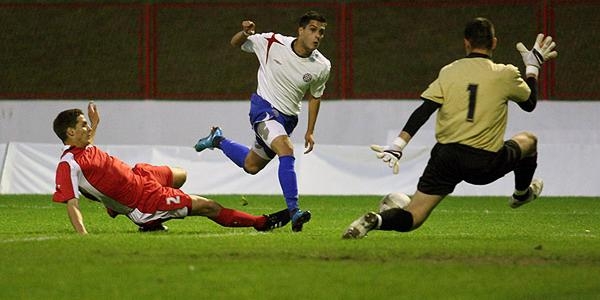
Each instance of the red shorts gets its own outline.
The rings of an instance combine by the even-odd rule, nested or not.
[[[172,187],[173,177],[171,169],[167,166],[155,166],[147,164],[136,164],[133,170],[135,174],[140,176],[144,186],[141,199],[139,199],[136,209],[143,214],[151,214],[168,212],[173,211],[174,215],[171,217],[184,217],[192,208],[191,197],[187,194],[180,190]]]

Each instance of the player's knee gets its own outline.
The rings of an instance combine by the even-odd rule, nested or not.
[[[294,148],[291,139],[286,135],[281,135],[274,139],[270,146],[271,146],[271,148],[279,157],[284,156],[289,156],[294,154]]]
[[[261,169],[256,166],[253,166],[245,165],[243,169],[244,169],[245,172],[251,175],[254,175],[258,173]]]
[[[255,156],[251,156],[249,155],[246,159],[244,163],[244,171],[249,174],[254,175],[258,173],[266,166],[269,161],[261,158],[256,155]]]
[[[181,168],[173,167],[171,168],[173,176],[172,183],[172,187],[176,188],[180,188],[186,182],[187,178],[187,171]]]
[[[536,135],[530,132],[526,132],[524,133],[527,138],[528,142],[527,145],[528,147],[524,150],[527,150],[523,152],[524,156],[530,156],[536,153],[537,153],[537,147],[538,139]]]
[[[537,146],[537,142],[538,138],[537,137],[534,133],[530,132],[523,132],[523,133],[529,141],[529,142],[535,146]]]
[[[513,140],[516,141],[519,145],[522,151],[523,156],[529,156],[535,154],[537,151],[537,147],[538,139],[536,135],[534,133],[526,131],[527,132],[522,132],[513,137]]]

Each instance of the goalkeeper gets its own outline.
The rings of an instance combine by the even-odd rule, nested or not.
[[[430,158],[410,203],[405,208],[394,208],[377,213],[369,212],[353,222],[343,234],[343,238],[362,238],[371,230],[393,230],[403,232],[414,230],[421,226],[433,210],[445,196],[453,192],[457,184],[463,181],[478,185],[485,185],[493,182],[510,172],[515,174],[515,191],[508,201],[511,207],[516,208],[538,198],[543,188],[543,181],[533,178],[537,165],[537,138],[532,132],[520,132],[506,141],[503,140],[507,123],[508,101],[515,101],[523,111],[531,112],[535,109],[537,101],[537,80],[540,68],[544,62],[556,57],[555,44],[550,36],[538,35],[532,48],[528,50],[521,42],[516,45],[525,65],[525,80],[515,66],[494,63],[491,58],[497,43],[493,24],[485,18],[477,18],[467,23],[464,32],[464,44],[467,56],[443,67],[438,76],[421,95],[423,102],[411,115],[397,138],[388,146],[371,146],[379,158],[397,174],[399,170],[399,160],[406,145],[433,113],[438,110],[435,131],[437,142],[432,150]]]

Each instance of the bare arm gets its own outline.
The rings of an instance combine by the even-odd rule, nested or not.
[[[315,144],[313,134],[320,107],[320,98],[316,98],[309,94],[308,124],[305,136],[305,148],[307,148],[304,153],[306,154],[312,151]]]
[[[100,121],[100,118],[99,113],[94,102],[90,101],[88,104],[88,117],[91,124],[90,123],[91,129],[91,134],[90,143],[94,145],[94,141],[97,128]]]
[[[231,39],[230,44],[234,47],[238,48],[246,41],[247,37],[255,33],[255,23],[251,21],[247,20],[246,20],[242,22],[242,30],[233,35]]]
[[[73,198],[73,199],[68,200],[66,204],[67,206],[67,210],[68,216],[76,232],[83,235],[87,234],[87,231],[83,222],[83,218],[81,212],[79,208],[79,202],[77,198]]]

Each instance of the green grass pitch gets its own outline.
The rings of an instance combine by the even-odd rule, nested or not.
[[[0,203],[0,299],[280,299],[284,298],[317,299],[596,299],[600,296],[600,197],[543,197],[518,209],[510,209],[504,197],[449,197],[439,205],[422,228],[410,233],[373,231],[363,240],[341,240],[341,234],[350,222],[368,210],[376,209],[379,196],[305,196],[301,198],[302,207],[312,210],[313,218],[301,233],[292,233],[289,226],[264,234],[245,228],[223,228],[204,218],[193,217],[168,222],[169,231],[161,233],[138,233],[136,227],[123,216],[111,220],[99,204],[85,200],[80,203],[89,235],[81,236],[74,234],[67,217],[64,205],[52,203],[49,195],[1,195]],[[279,196],[247,196],[248,205],[242,205],[241,196],[212,196],[226,206],[257,214],[271,212],[283,208],[284,202]]]

